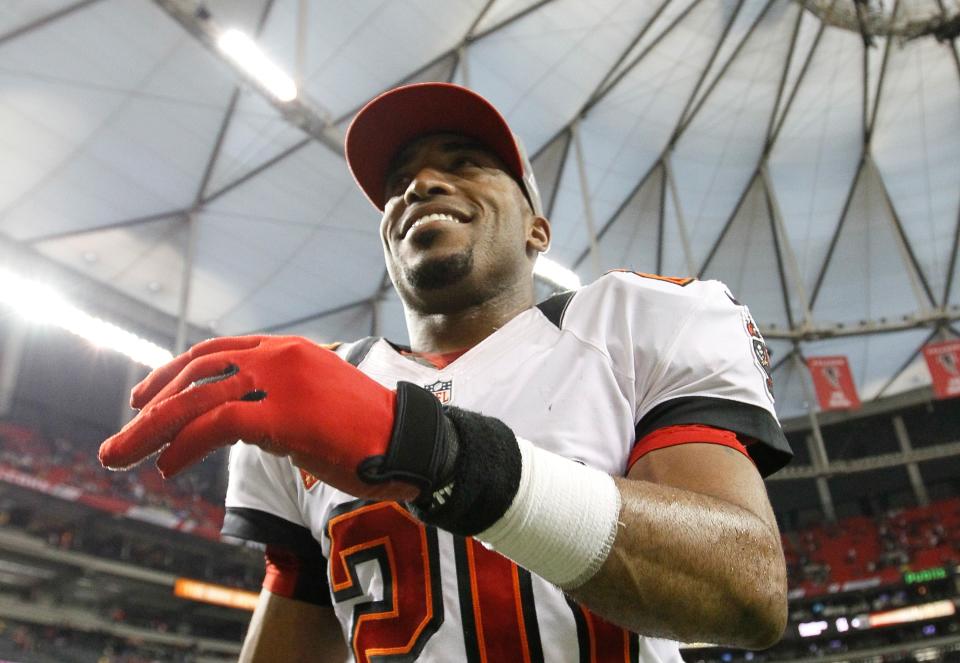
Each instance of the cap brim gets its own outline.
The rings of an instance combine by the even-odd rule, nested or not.
[[[503,161],[511,175],[520,182],[524,181],[524,161],[519,147],[506,121],[494,107],[481,96],[463,87],[446,83],[420,83],[393,89],[378,96],[361,109],[348,128],[345,141],[346,158],[352,175],[371,203],[382,211],[385,204],[385,184],[391,162],[400,149],[418,137],[438,133],[455,133],[478,141]]]

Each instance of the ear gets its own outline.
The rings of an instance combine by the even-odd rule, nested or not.
[[[549,248],[551,237],[551,228],[550,223],[545,217],[539,216],[532,216],[529,221],[526,246],[528,253],[535,253],[533,254],[545,253]]]

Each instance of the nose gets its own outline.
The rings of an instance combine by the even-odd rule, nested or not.
[[[432,168],[423,168],[412,178],[404,194],[404,203],[409,204],[436,196],[449,195],[453,193],[454,189],[452,185],[444,176],[442,172]]]

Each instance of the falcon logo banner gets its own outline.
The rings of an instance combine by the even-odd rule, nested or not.
[[[960,338],[926,345],[923,349],[924,357],[931,375],[934,394],[937,399],[942,399],[960,396]]]
[[[824,356],[822,357],[807,357],[806,362],[812,378],[821,411],[840,410],[854,410],[860,408],[860,403],[847,358],[843,356]]]

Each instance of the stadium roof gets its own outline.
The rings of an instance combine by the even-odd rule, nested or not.
[[[406,341],[402,310],[385,277],[375,213],[352,182],[338,146],[346,123],[368,98],[403,81],[449,80],[470,85],[498,105],[528,147],[555,228],[551,257],[588,281],[611,267],[721,279],[748,305],[771,343],[780,416],[799,416],[807,399],[794,355],[847,354],[864,401],[930,383],[918,349],[930,338],[953,335],[960,312],[957,255],[960,214],[960,65],[957,0],[464,0],[380,1],[209,0],[200,13],[192,0],[22,0],[0,4],[0,232],[19,253],[38,253],[84,275],[91,286],[115,288],[152,310],[185,315],[192,328],[227,335],[264,330],[335,340],[375,334]],[[266,97],[213,48],[211,38],[226,27],[254,34],[268,55],[299,82],[300,96],[287,107]]]

